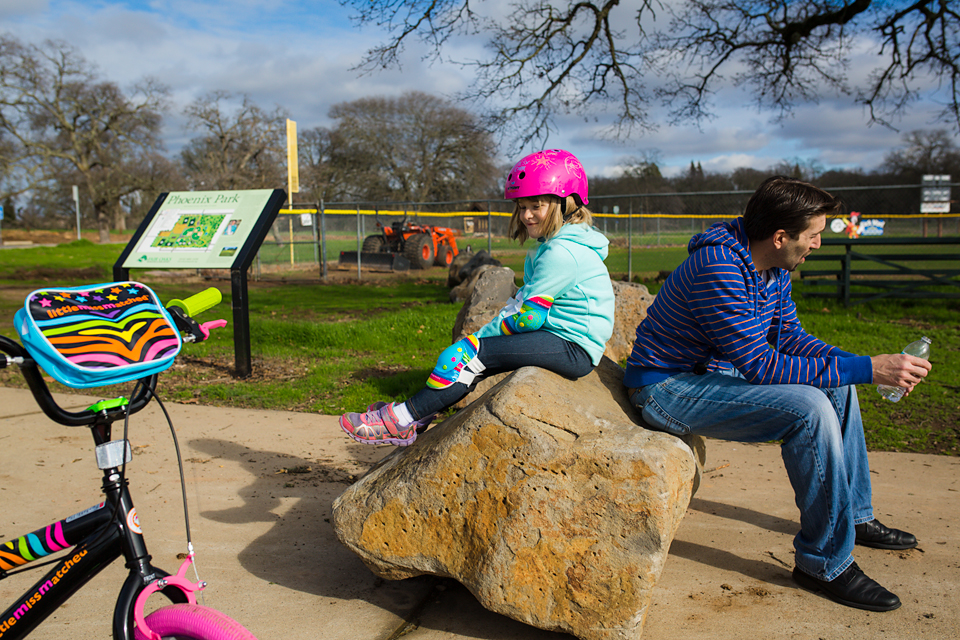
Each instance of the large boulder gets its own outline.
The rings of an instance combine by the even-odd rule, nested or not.
[[[390,580],[428,574],[454,578],[466,586],[485,608],[539,628],[569,633],[585,640],[635,640],[640,638],[651,598],[679,523],[696,488],[705,453],[700,437],[683,440],[637,426],[638,417],[626,397],[620,367],[606,358],[594,372],[576,382],[532,366],[518,370],[468,408],[422,434],[414,444],[391,453],[335,501],[333,516],[337,536],[376,574]]]

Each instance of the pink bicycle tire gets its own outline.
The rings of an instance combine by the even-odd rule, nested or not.
[[[162,637],[189,640],[257,640],[254,636],[240,624],[219,611],[204,606],[182,603],[163,607],[146,616],[145,620],[148,628]],[[136,627],[135,632],[136,640],[150,640],[146,634]]]

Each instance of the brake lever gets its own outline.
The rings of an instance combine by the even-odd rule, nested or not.
[[[210,336],[210,330],[224,327],[229,323],[224,319],[220,319],[207,322],[199,325],[199,328],[202,333],[203,337],[201,341],[208,339]]]
[[[178,306],[174,305],[167,308],[179,330],[187,334],[183,337],[183,341],[188,343],[206,341],[210,336],[210,330],[223,327],[227,325],[227,321],[222,319],[211,321],[201,324],[188,315]]]

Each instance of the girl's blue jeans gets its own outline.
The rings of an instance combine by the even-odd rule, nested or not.
[[[481,378],[515,370],[525,366],[540,367],[566,377],[575,379],[590,373],[594,367],[587,352],[580,346],[545,330],[539,330],[526,333],[480,338],[479,358],[486,368],[475,382]],[[449,407],[467,395],[473,386],[457,382],[443,389],[425,387],[409,399],[406,404],[415,419],[420,419]]]
[[[631,402],[639,409],[647,426],[676,435],[693,434],[731,441],[752,442],[781,441],[781,453],[800,513],[800,531],[794,539],[796,565],[803,571],[822,580],[833,580],[851,564],[855,537],[854,525],[873,520],[870,475],[860,411],[855,387],[819,388],[803,385],[755,385],[748,382],[735,369],[722,372],[686,373],[637,389],[631,396]]]

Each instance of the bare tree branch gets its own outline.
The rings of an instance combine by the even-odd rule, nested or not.
[[[330,153],[324,160],[327,168],[316,167],[318,176],[337,174],[341,181],[336,190],[361,198],[413,202],[463,199],[479,193],[488,193],[500,172],[493,162],[494,147],[491,135],[477,123],[475,116],[443,99],[413,90],[398,98],[372,97],[334,105],[329,115],[339,123],[327,139]]]
[[[960,41],[960,23],[955,2],[948,0],[914,0],[909,4],[872,0],[684,0],[667,4],[661,0],[638,0],[629,6],[619,0],[562,3],[545,0],[515,0],[508,13],[495,18],[468,0],[341,0],[356,11],[360,24],[374,24],[391,32],[389,40],[368,52],[362,67],[368,71],[397,64],[406,45],[415,40],[427,45],[425,57],[440,59],[450,54],[456,38],[483,34],[490,54],[478,60],[454,61],[476,71],[475,83],[460,97],[481,107],[489,124],[515,148],[543,141],[555,130],[556,116],[569,114],[602,119],[620,137],[655,127],[654,106],[665,105],[671,122],[700,121],[712,115],[715,93],[728,85],[748,90],[758,106],[784,117],[802,103],[815,103],[829,93],[845,95],[867,107],[872,122],[889,126],[918,100],[941,99],[939,118],[960,130]],[[866,78],[852,84],[848,76],[852,55],[867,48],[877,52],[877,68]]]
[[[196,188],[215,190],[246,188],[274,188],[283,184],[286,137],[286,112],[279,108],[272,112],[266,112],[250,100],[248,96],[243,96],[240,105],[231,111],[229,104],[235,96],[225,91],[214,91],[190,104],[185,110],[193,128],[205,132],[199,137],[193,139],[180,154],[189,182]]]
[[[136,168],[138,157],[159,150],[160,114],[165,107],[167,89],[149,80],[128,95],[113,83],[99,80],[95,71],[70,45],[62,42],[45,42],[42,47],[28,46],[9,36],[1,36],[0,42],[0,136],[12,155],[9,160],[19,171],[20,189],[56,180],[69,173],[76,177],[94,209],[102,239],[106,239],[120,198],[138,188],[141,177]]]
[[[884,18],[875,29],[881,34],[883,44],[881,52],[889,56],[889,63],[873,73],[871,85],[859,93],[858,99],[869,108],[872,120],[889,125],[891,118],[901,115],[920,95],[912,82],[926,74],[939,79],[941,87],[946,84],[948,98],[937,117],[939,121],[960,129],[960,12],[946,0],[934,2],[918,1]]]

